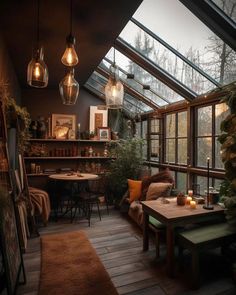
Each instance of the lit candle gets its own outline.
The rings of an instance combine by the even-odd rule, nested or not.
[[[189,205],[192,200],[192,197],[191,196],[187,196],[186,201],[186,205]]]
[[[193,190],[188,190],[188,196],[192,197],[193,195]]]
[[[192,209],[196,209],[196,201],[190,201],[190,208]]]

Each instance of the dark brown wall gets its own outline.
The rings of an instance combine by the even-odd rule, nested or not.
[[[46,118],[53,113],[60,114],[76,114],[77,118],[77,123],[81,123],[81,130],[83,131],[89,129],[89,106],[93,105],[94,106],[103,104],[103,101],[97,98],[88,92],[84,89],[80,89],[80,93],[76,103],[74,106],[67,106],[63,105],[60,97],[59,90],[49,89],[30,89],[22,89],[22,105],[26,107],[30,114],[32,119],[37,119],[39,115],[43,116]]]
[[[11,62],[11,60],[9,56],[8,51],[0,31],[0,82],[7,83],[8,85],[8,89],[10,97],[14,98],[17,102],[18,103],[20,103],[21,99],[21,92],[17,77],[16,76],[15,71]]]

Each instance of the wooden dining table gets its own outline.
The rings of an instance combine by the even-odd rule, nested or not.
[[[202,204],[197,204],[196,209],[191,209],[189,205],[179,206],[177,205],[176,198],[169,199],[160,199],[152,201],[143,201],[141,202],[143,210],[143,251],[147,251],[149,247],[149,215],[156,219],[162,223],[166,226],[166,242],[167,246],[166,259],[167,274],[172,278],[174,274],[175,262],[174,256],[175,240],[175,228],[181,226],[185,226],[189,224],[199,223],[216,219],[224,219],[224,209],[218,205],[214,205],[214,210],[208,210],[204,209]]]

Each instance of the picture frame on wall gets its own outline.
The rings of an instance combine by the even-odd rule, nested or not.
[[[98,135],[98,139],[101,141],[109,141],[111,138],[111,132],[109,127],[98,127],[97,130]]]
[[[97,130],[97,128],[103,127],[107,127],[108,123],[108,110],[107,110],[105,105],[103,106],[90,106],[90,113],[89,130],[90,132],[94,132],[94,134]]]
[[[52,130],[51,131],[53,138],[60,139],[75,139],[76,137],[76,115],[74,114],[52,114],[51,126]]]

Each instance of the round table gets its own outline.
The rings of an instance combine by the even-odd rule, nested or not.
[[[99,178],[99,176],[95,174],[83,173],[75,174],[68,173],[64,174],[53,174],[48,177],[51,179],[55,180],[70,181],[74,181],[72,182],[78,181],[82,181],[95,180]]]
[[[89,181],[94,180],[98,180],[99,178],[99,176],[95,174],[85,173],[65,173],[63,174],[55,174],[49,175],[49,178],[55,182],[54,197],[54,199],[56,202],[55,218],[57,221],[58,215],[58,209],[60,204],[58,203],[60,202],[56,196],[56,184],[58,181],[62,181],[71,182],[72,184],[76,182],[77,183],[86,183]],[[64,215],[69,211],[71,211],[71,218],[73,221],[72,212],[73,208],[72,206],[69,210],[65,210],[67,211],[62,215]],[[71,198],[73,198],[73,194],[72,189],[71,187]],[[89,219],[89,223],[90,225],[90,221]]]

